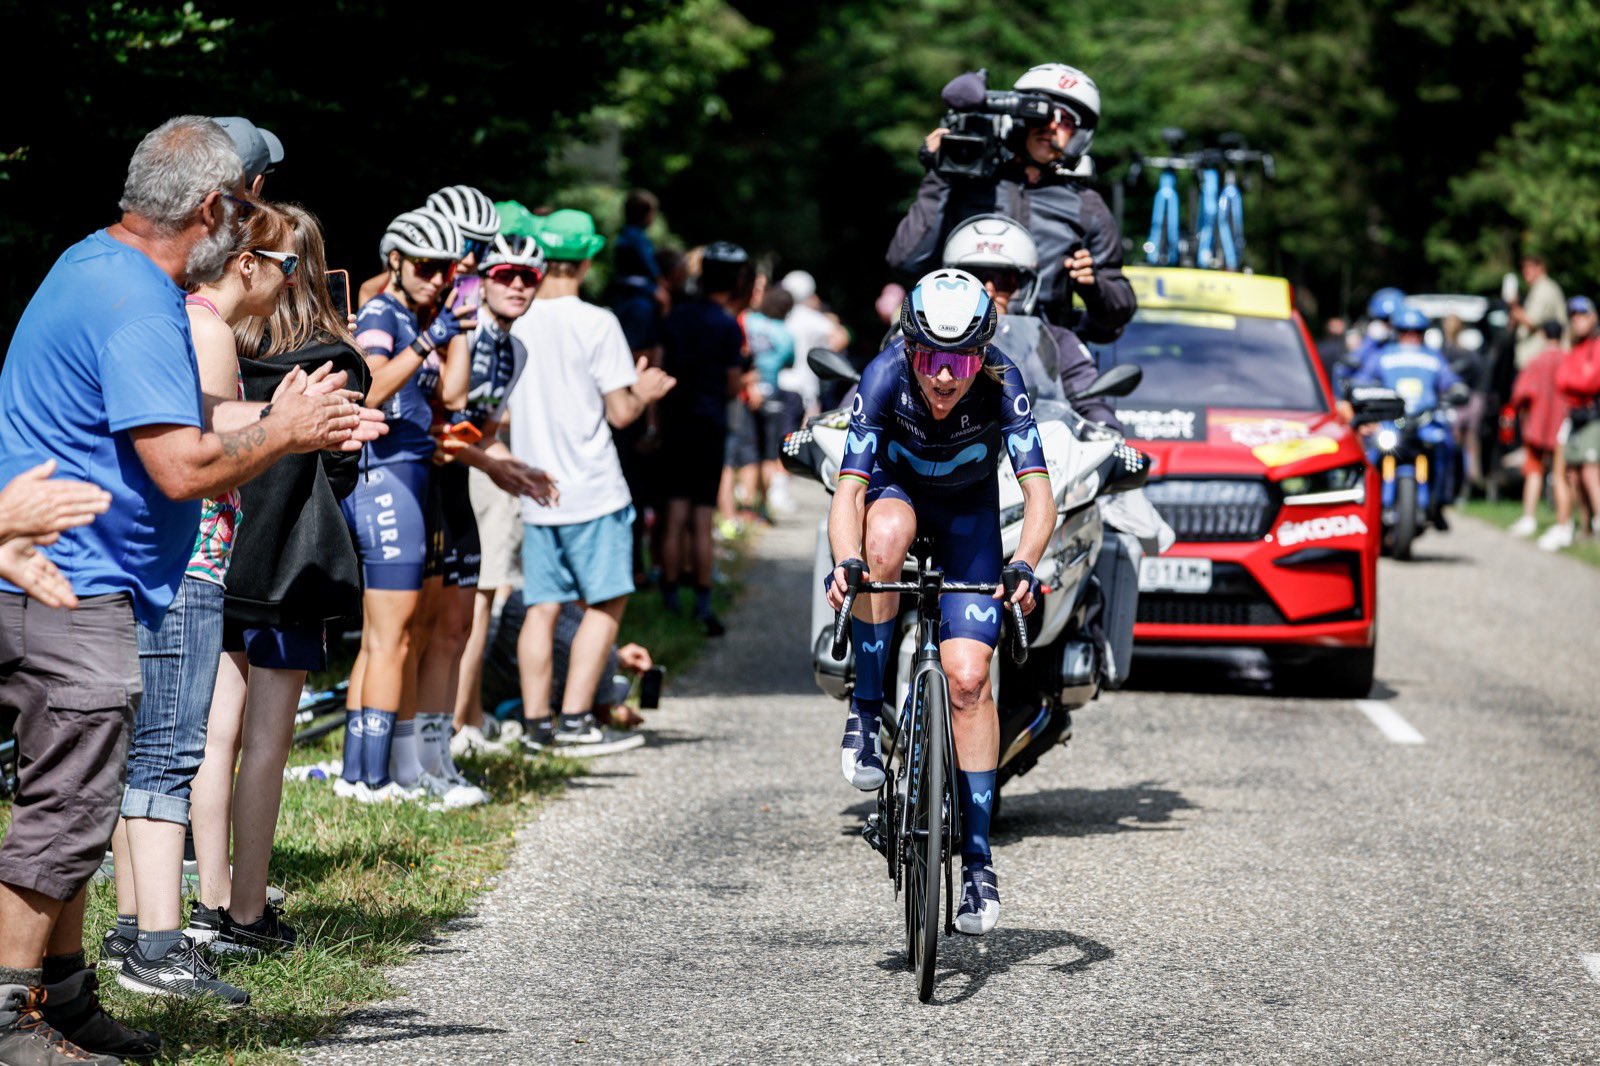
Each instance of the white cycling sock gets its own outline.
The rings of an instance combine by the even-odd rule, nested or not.
[[[446,713],[426,713],[418,712],[417,719],[419,746],[419,760],[423,771],[433,776],[443,776],[448,753],[448,732],[450,715]]]

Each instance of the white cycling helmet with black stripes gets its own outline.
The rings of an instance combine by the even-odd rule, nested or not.
[[[500,218],[494,203],[480,190],[463,184],[443,188],[428,197],[425,205],[447,216],[456,223],[467,241],[491,242],[500,230]]]
[[[1010,313],[1027,315],[1032,313],[1038,290],[1038,253],[1035,241],[1025,228],[1011,218],[1001,214],[985,214],[968,219],[952,231],[943,249],[943,265],[973,273],[982,280],[989,271],[1010,271],[1015,273],[1015,284],[1008,306]]]
[[[449,217],[431,208],[424,207],[400,214],[389,225],[380,242],[380,258],[387,267],[390,252],[397,250],[403,255],[415,258],[458,261],[465,255],[464,241],[461,231]]]
[[[541,277],[547,272],[547,258],[534,237],[517,234],[498,234],[484,256],[481,266],[486,273],[490,268],[502,265],[527,267],[536,270]]]
[[[1014,84],[1015,91],[1043,94],[1060,101],[1073,114],[1076,130],[1063,153],[1074,160],[1088,153],[1101,114],[1101,100],[1098,88],[1092,78],[1077,68],[1061,63],[1048,63],[1034,66],[1020,76]]]

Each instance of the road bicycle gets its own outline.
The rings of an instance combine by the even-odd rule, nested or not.
[[[1181,227],[1181,203],[1178,191],[1178,171],[1192,169],[1193,164],[1190,157],[1178,154],[1186,135],[1181,129],[1167,128],[1161,132],[1171,154],[1164,156],[1146,157],[1135,162],[1129,174],[1130,183],[1136,182],[1144,166],[1160,167],[1161,171],[1152,211],[1151,226],[1144,247],[1147,264],[1176,267],[1183,260],[1185,251]]]
[[[1203,269],[1220,268],[1237,272],[1243,268],[1245,244],[1243,190],[1238,168],[1248,164],[1259,165],[1268,180],[1275,178],[1275,162],[1271,154],[1248,149],[1242,136],[1229,132],[1218,139],[1220,147],[1199,153],[1197,160],[1201,178],[1196,264]]]
[[[943,934],[954,935],[955,890],[952,859],[959,854],[961,836],[959,806],[953,790],[956,768],[948,683],[939,655],[940,596],[953,593],[989,595],[1004,586],[1008,601],[1021,581],[1008,571],[1000,584],[945,582],[943,572],[933,566],[934,543],[921,535],[914,541],[915,581],[866,582],[861,563],[846,563],[845,598],[835,621],[832,649],[834,660],[843,661],[848,646],[852,608],[859,594],[899,593],[917,597],[917,640],[908,707],[896,724],[885,719],[884,731],[893,735],[884,759],[886,779],[877,792],[877,813],[869,816],[862,835],[886,858],[889,876],[904,904],[907,965],[916,975],[919,1001],[928,1002],[932,996],[940,921],[940,885],[944,893]],[[1012,658],[1020,665],[1027,660],[1027,632],[1020,605],[1009,604],[1008,625]]]

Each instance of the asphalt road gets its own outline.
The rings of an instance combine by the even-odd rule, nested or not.
[[[407,996],[361,1013],[345,1033],[306,1054],[322,1063],[617,1061],[1014,1062],[1327,1062],[1600,1061],[1600,573],[1469,521],[1420,542],[1417,562],[1382,565],[1379,681],[1371,701],[1284,699],[1251,662],[1208,667],[1139,660],[1133,690],[1109,695],[1077,715],[1076,738],[1008,788],[995,852],[1004,903],[1001,926],[987,939],[944,939],[934,1004],[919,1005],[901,954],[900,912],[877,855],[855,836],[865,804],[838,776],[839,705],[817,694],[805,664],[811,521],[796,519],[766,535],[729,636],[690,678],[675,680],[648,747],[604,761],[521,833],[514,864],[477,911],[395,975]]]

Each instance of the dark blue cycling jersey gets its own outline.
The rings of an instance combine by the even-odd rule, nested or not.
[[[381,408],[386,416],[389,432],[367,446],[368,464],[374,466],[402,462],[422,462],[432,458],[436,446],[429,432],[433,418],[432,401],[438,385],[442,366],[441,353],[435,352],[425,357],[421,365]],[[357,342],[367,354],[391,358],[412,344],[419,332],[417,317],[393,294],[385,292],[373,298],[359,310],[356,330]]]
[[[1004,447],[1019,481],[1048,475],[1042,444],[1021,373],[1004,353],[992,345],[986,349],[986,367],[1001,372],[1000,382],[983,371],[947,417],[935,420],[904,351],[903,339],[897,339],[867,366],[856,395],[847,434],[846,449],[839,476],[871,484],[875,468],[885,471],[896,483],[916,493],[950,494],[993,480]]]

